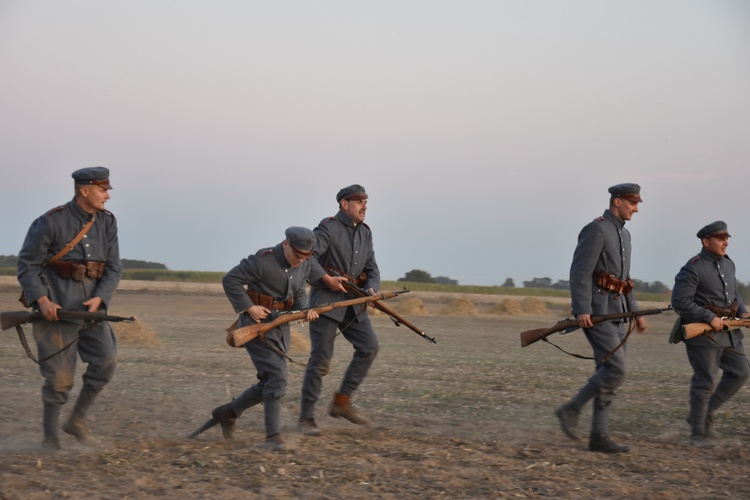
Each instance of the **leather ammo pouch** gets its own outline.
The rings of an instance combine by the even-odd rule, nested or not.
[[[710,304],[700,306],[714,313],[717,317],[722,318],[734,318],[737,316],[738,304],[736,300],[728,308],[724,308]]]
[[[634,289],[635,285],[633,281],[629,278],[623,280],[611,274],[604,272],[594,272],[593,277],[599,287],[605,290],[616,293],[615,297],[619,297],[621,295],[627,295]]]
[[[324,270],[329,273],[332,271],[339,275],[344,277],[349,281],[361,288],[365,285],[367,278],[367,273],[363,271],[355,280],[351,275],[331,266],[323,266]]]
[[[94,279],[98,280],[102,278],[105,270],[105,263],[94,261],[86,261],[81,263],[69,261],[59,261],[51,264],[50,267],[54,269],[61,278],[66,279],[71,279],[78,282],[82,281],[86,278]]]
[[[247,289],[246,293],[253,303],[253,304],[262,306],[270,310],[281,311],[287,311],[292,309],[294,301],[294,299],[290,298],[283,301],[276,300],[274,297],[256,292],[256,291]]]

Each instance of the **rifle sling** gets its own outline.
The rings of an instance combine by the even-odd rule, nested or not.
[[[558,349],[566,354],[579,359],[592,360],[595,358],[591,357],[590,357],[577,354],[569,352],[565,350],[559,346],[551,342],[548,338],[544,336],[540,336],[540,339]]]
[[[80,329],[76,338],[56,352],[44,358],[38,360],[31,352],[31,351],[24,332],[20,324],[17,324],[16,328],[20,341],[28,357],[37,364],[40,364],[58,355],[76,343],[85,332],[85,328]]]
[[[602,360],[599,364],[599,367],[606,362],[612,355],[624,345],[632,331],[634,327],[634,323],[631,323],[625,336],[621,342],[617,346],[604,356]],[[540,335],[540,339],[558,349],[566,354],[579,359],[590,360],[594,360],[594,357],[585,356],[569,352],[565,350],[559,346],[553,343],[546,337]]]
[[[706,332],[704,335],[717,345],[726,351],[737,355],[746,357],[746,354],[743,353],[737,350],[727,346],[725,346],[718,342],[711,333],[712,332]]]

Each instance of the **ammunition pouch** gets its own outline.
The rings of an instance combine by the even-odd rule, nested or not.
[[[339,275],[344,277],[358,287],[362,288],[365,284],[367,279],[367,273],[363,271],[363,272],[359,274],[357,278],[355,278],[349,274],[341,270],[331,266],[323,266],[323,268],[327,273],[332,274],[334,272]]]
[[[598,286],[604,291],[604,290],[615,293],[615,299],[621,295],[628,295],[636,286],[631,278],[621,279],[613,275],[602,271],[593,273],[593,277]]]
[[[736,300],[727,308],[716,306],[711,304],[701,305],[701,307],[714,313],[717,317],[724,318],[736,318],[739,305]]]
[[[294,302],[294,298],[289,298],[285,300],[278,300],[271,296],[259,293],[253,290],[248,289],[246,293],[253,303],[255,305],[261,306],[273,311],[288,311],[292,309]]]
[[[65,279],[70,279],[74,281],[81,282],[86,278],[98,280],[103,277],[106,266],[104,262],[90,261],[85,261],[81,263],[69,261],[58,261],[52,263],[49,267],[54,268],[59,277]]]

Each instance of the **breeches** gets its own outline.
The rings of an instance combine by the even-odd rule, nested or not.
[[[595,372],[589,379],[588,384],[597,390],[599,399],[604,403],[611,403],[616,397],[615,390],[624,383],[626,371],[626,355],[627,343],[624,344],[602,364],[602,360],[615,349],[623,340],[627,332],[628,324],[624,323],[604,322],[584,331],[592,348],[597,368]]]
[[[73,385],[78,354],[87,367],[82,377],[84,385],[100,389],[113,378],[117,364],[117,350],[115,335],[109,323],[102,322],[86,328],[74,344],[39,365],[40,371],[45,380],[42,390],[43,403],[66,404]],[[62,321],[51,322],[47,321],[38,321],[33,324],[33,334],[37,345],[38,357],[42,359],[59,351],[78,337],[81,324]]]

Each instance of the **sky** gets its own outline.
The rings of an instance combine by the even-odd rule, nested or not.
[[[671,285],[680,267],[701,249],[695,232],[713,220],[726,220],[732,235],[728,252],[738,266],[737,279],[750,282],[750,229],[747,224],[750,177],[750,2],[743,0],[542,0],[212,1],[174,0],[0,0],[0,255],[17,255],[32,220],[73,197],[72,171],[99,164],[111,169],[112,197],[106,206],[118,219],[121,257],[162,263],[175,270],[228,271],[244,257],[281,241],[288,226],[312,227],[337,212],[336,192],[345,185],[362,184],[370,195],[367,215],[382,279],[396,280],[415,268],[468,285],[501,285],[510,277],[517,286],[536,277],[566,281],[579,230],[608,207],[608,186],[624,182],[640,183],[644,202],[627,226],[633,238],[632,278]]]

